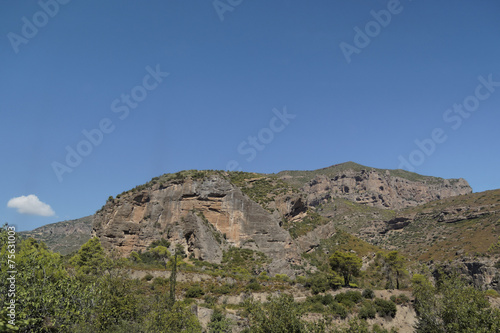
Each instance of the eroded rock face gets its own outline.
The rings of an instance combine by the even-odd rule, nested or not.
[[[283,222],[288,226],[302,222],[309,210],[333,197],[340,197],[351,201],[381,208],[398,209],[471,192],[471,188],[464,179],[447,180],[413,174],[414,180],[395,176],[389,171],[374,169],[357,169],[346,169],[337,173],[321,174],[306,183],[300,182],[301,189],[291,187],[286,183],[280,184],[278,180],[262,181],[265,175],[249,174],[247,179],[226,173],[193,173],[185,177],[170,177],[161,182],[150,182],[109,201],[93,218],[93,235],[98,236],[106,249],[115,251],[122,256],[128,256],[133,251],[145,251],[153,241],[164,238],[171,242],[171,250],[179,243],[188,255],[213,263],[221,263],[223,252],[232,246],[264,252],[272,261],[266,268],[272,274],[280,273],[294,275],[291,264],[301,266],[300,253],[314,250],[321,240],[332,236],[336,230],[337,212],[325,217],[331,221],[294,240],[282,226]],[[414,220],[414,216],[406,216],[387,221],[374,220],[367,233],[374,235],[404,228]],[[447,222],[458,215],[475,216],[483,211],[472,212],[464,210],[457,212],[443,212],[442,220]],[[347,215],[342,217],[346,220],[351,217]],[[294,176],[286,175],[281,179]]]
[[[363,170],[359,171],[347,170],[331,178],[320,174],[302,188],[307,194],[307,203],[314,206],[319,204],[331,197],[342,197],[355,202],[381,208],[398,209],[423,204],[435,200],[442,199],[453,196],[472,193],[472,189],[465,179],[456,179],[450,180],[444,179],[439,182],[436,178],[432,181],[411,181],[407,179],[399,177],[391,176],[388,171],[384,173],[374,170]]]
[[[168,239],[173,244],[182,244],[186,252],[199,259],[219,264],[222,259],[222,251],[230,246],[252,249],[263,252],[273,260],[269,268],[271,272],[287,272],[291,263],[299,259],[296,248],[288,232],[280,227],[279,219],[243,194],[239,189],[223,177],[214,175],[201,180],[188,179],[180,181],[173,181],[164,185],[156,184],[149,189],[127,194],[106,204],[93,218],[93,233],[100,238],[102,245],[107,249],[114,249],[122,256],[127,256],[133,251],[145,250],[155,240],[162,238]],[[296,205],[288,205],[293,209]]]
[[[471,258],[465,257],[463,258],[457,259],[449,263],[439,266],[445,273],[451,274],[458,272],[462,278],[467,280],[477,288],[484,290],[493,289],[500,293],[500,270],[498,267],[498,263],[495,259],[489,258]],[[436,279],[441,273],[440,269],[435,269],[432,273]]]

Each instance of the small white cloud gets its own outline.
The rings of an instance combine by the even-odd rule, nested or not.
[[[16,208],[19,214],[24,214],[43,216],[53,216],[56,214],[49,205],[40,201],[36,195],[30,194],[31,195],[17,197],[10,199],[7,204],[7,207],[12,208]]]

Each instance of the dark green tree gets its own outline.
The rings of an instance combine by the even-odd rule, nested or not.
[[[391,251],[383,257],[385,262],[387,266],[387,271],[389,275],[388,280],[392,282],[391,275],[395,276],[396,282],[396,289],[400,289],[400,282],[402,277],[407,273],[405,267],[406,259],[397,252],[399,251]]]
[[[174,256],[170,259],[171,265],[170,285],[169,304],[172,305],[175,303],[176,298],[176,278],[178,262],[179,258],[183,252],[182,245],[178,244],[175,249]]]
[[[106,271],[110,269],[112,265],[110,259],[105,255],[104,250],[100,242],[99,238],[93,237],[83,245],[75,255],[70,259],[70,263],[75,266],[77,270],[80,274],[87,275],[100,276]]]
[[[362,264],[362,261],[356,254],[347,252],[337,251],[329,258],[330,265],[333,271],[337,272],[343,276],[344,280],[344,286],[350,286],[351,277],[359,275]]]

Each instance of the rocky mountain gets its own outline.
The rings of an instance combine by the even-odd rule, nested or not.
[[[396,249],[412,259],[430,263],[448,262],[449,267],[456,267],[473,282],[494,289],[500,289],[499,277],[500,239],[500,190],[474,193],[464,179],[445,179],[420,175],[401,170],[384,170],[366,167],[350,162],[314,171],[284,171],[277,174],[192,170],[163,175],[112,198],[93,216],[48,225],[22,234],[45,242],[53,250],[66,254],[76,250],[93,235],[99,237],[104,247],[125,257],[134,252],[147,251],[152,242],[163,238],[170,242],[172,251],[177,244],[182,245],[187,256],[211,263],[220,264],[224,254],[232,248],[251,250],[269,259],[263,268],[271,274],[284,273],[292,275],[303,269],[315,269],[308,258],[318,257],[317,251],[328,253],[329,244],[346,232],[373,245],[388,249]]]
[[[104,247],[115,250],[124,257],[134,251],[146,250],[153,240],[164,238],[175,244],[183,245],[187,253],[198,259],[220,264],[222,257],[222,252],[232,246],[260,251],[274,260],[269,269],[273,272],[286,271],[290,264],[299,259],[298,254],[290,236],[280,225],[280,219],[243,193],[226,175],[216,172],[202,173],[201,177],[196,174],[179,176],[165,181],[154,182],[140,191],[130,191],[107,203],[100,211],[95,214],[93,222],[94,234],[99,237]],[[290,213],[294,205],[288,205],[288,209],[284,214]]]
[[[177,281],[183,285],[175,296],[199,299],[192,309],[206,329],[212,313],[206,299],[212,299],[213,304],[239,304],[250,296],[262,303],[267,296],[284,292],[294,295],[298,306],[306,306],[309,318],[320,318],[318,311],[328,311],[328,316],[339,316],[323,303],[333,301],[346,290],[376,289],[377,296],[396,305],[396,316],[389,316],[375,313],[368,323],[412,333],[417,321],[410,279],[418,274],[424,274],[437,282],[439,276],[457,274],[485,293],[493,306],[500,306],[495,291],[500,293],[500,189],[475,194],[464,179],[445,179],[420,175],[400,170],[380,170],[349,162],[314,171],[284,171],[277,174],[191,170],[163,175],[109,199],[93,216],[49,225],[21,234],[45,241],[51,249],[65,254],[76,250],[92,236],[98,236],[103,247],[113,254],[131,259],[121,262],[120,274],[137,280],[132,284],[162,292],[171,273],[172,256],[160,246],[168,247],[171,253],[180,245],[186,255],[180,262]],[[329,257],[336,251],[354,253],[361,261],[361,273],[348,288],[336,289],[341,281],[332,273]],[[352,313],[345,319],[335,318],[336,323],[341,324],[367,310],[366,304],[371,304],[377,312],[377,300],[365,300],[357,305],[341,307]],[[397,261],[404,264],[404,270],[395,277],[387,258],[390,250],[398,250]],[[248,326],[248,318],[231,312],[230,316],[237,323],[235,333]]]
[[[333,197],[340,197],[355,202],[381,208],[398,209],[420,205],[435,200],[465,194],[472,193],[472,189],[465,179],[445,179],[420,175],[402,170],[385,170],[366,167],[352,162],[342,164],[314,171],[287,171],[277,174],[284,180],[300,186],[302,190],[307,196],[307,203],[313,206],[326,202]]]
[[[61,253],[63,255],[71,253],[79,249],[84,243],[90,239],[92,230],[92,216],[87,216],[79,219],[63,221],[42,226],[31,231],[25,231],[19,232],[19,235],[23,237],[31,237],[37,240],[44,242],[50,250]]]
[[[351,162],[314,171],[287,171],[272,175],[237,172],[209,171],[185,171],[154,178],[148,183],[126,192],[107,202],[93,217],[93,234],[98,237],[105,248],[116,251],[122,256],[128,256],[133,251],[144,251],[155,240],[162,238],[169,240],[173,246],[180,243],[189,255],[198,259],[220,264],[223,252],[232,246],[261,252],[273,260],[268,268],[271,273],[282,273],[293,274],[291,267],[305,265],[300,254],[314,249],[322,239],[330,237],[347,219],[356,219],[357,212],[349,207],[365,207],[369,210],[368,219],[382,219],[388,217],[387,212],[391,209],[414,206],[434,200],[472,192],[471,188],[464,179],[450,180],[423,176],[400,170],[383,170],[366,167]]]

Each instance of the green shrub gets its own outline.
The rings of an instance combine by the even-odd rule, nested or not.
[[[281,294],[280,296],[268,298],[268,302],[265,304],[249,299],[245,300],[244,306],[248,314],[250,329],[245,332],[267,332],[271,333],[288,332],[308,332],[307,327],[308,323],[303,320],[304,308],[295,303],[292,296],[287,294]]]
[[[384,317],[387,316],[395,317],[397,309],[396,310],[396,305],[394,302],[381,299],[375,299],[375,306],[379,315]]]
[[[307,278],[303,276],[297,276],[296,278],[296,282],[302,284],[302,285],[306,285],[307,283]]]
[[[213,313],[211,317],[210,323],[208,325],[209,333],[227,333],[232,332],[231,328],[232,324],[231,320],[230,320],[218,309],[216,309]]]
[[[336,302],[333,302],[329,307],[333,316],[343,319],[347,318],[347,316],[349,312],[347,308],[343,305]]]
[[[348,292],[337,294],[335,297],[335,301],[336,301],[345,305],[350,308],[351,308],[356,304],[361,302],[363,298],[360,292],[358,291],[346,291]]]
[[[366,298],[367,299],[373,299],[375,296],[374,291],[371,289],[368,288],[366,289],[362,292],[362,297]]]
[[[329,305],[334,303],[334,297],[332,295],[328,294],[324,296],[321,299],[321,303],[324,305]]]
[[[222,263],[226,268],[227,271],[231,271],[238,274],[247,275],[251,275],[249,273],[257,270],[261,270],[265,266],[271,261],[265,254],[261,252],[248,249],[244,249],[233,247],[223,252],[223,256]]]
[[[500,297],[500,295],[497,291],[492,289],[489,289],[485,291],[485,296],[493,297],[496,298]]]
[[[415,297],[415,307],[418,321],[416,325],[417,332],[500,332],[500,310],[495,308],[491,307],[488,301],[485,297],[483,291],[477,289],[456,275],[447,276],[442,274],[439,279],[437,288],[428,281],[424,280],[420,283],[413,283],[413,294]]]
[[[246,286],[247,290],[255,291],[259,291],[263,288],[262,287],[258,281],[254,278],[252,278]]]
[[[411,301],[410,300],[405,294],[401,294],[399,295],[392,295],[390,298],[390,300],[396,304],[400,305],[403,304],[407,304]]]
[[[325,306],[328,306],[334,303],[335,303],[333,296],[329,294],[328,294],[324,296],[320,295],[316,295],[307,297],[305,304],[310,304],[308,305],[313,306],[315,304],[320,304],[322,309],[324,305]]]
[[[230,284],[226,283],[221,286],[221,287],[217,289],[217,292],[224,295],[227,294],[231,293],[235,288],[235,286],[234,284]]]
[[[285,281],[289,281],[289,279],[288,275],[284,274],[276,274],[275,277],[278,280]]]
[[[143,280],[150,281],[154,278],[154,276],[148,273],[149,274],[146,274],[143,278]]]
[[[359,318],[364,319],[372,319],[376,317],[377,310],[375,306],[372,301],[365,301],[361,307],[358,314]]]
[[[192,286],[188,288],[185,294],[185,297],[190,298],[198,298],[204,295],[204,291],[203,290],[199,285],[192,285]]]
[[[217,301],[217,297],[216,297],[212,295],[206,295],[204,298],[205,305],[210,308],[214,306],[216,306],[215,305]]]
[[[343,279],[336,274],[317,273],[309,278],[305,284],[305,287],[310,288],[314,295],[315,294],[322,293],[328,290],[332,289],[336,289],[343,284]]]
[[[169,279],[161,277],[156,277],[155,279],[154,277],[153,284],[156,285],[165,285],[169,283]]]
[[[140,255],[135,251],[133,251],[130,255],[130,260],[137,263],[142,262]]]
[[[309,285],[313,294],[316,294],[325,292],[330,289],[330,287],[327,279],[323,276],[318,275],[310,280]]]
[[[316,302],[317,303],[312,303],[308,308],[309,312],[316,313],[323,313],[324,311],[324,305],[322,303]]]
[[[390,332],[388,330],[381,327],[377,324],[374,324],[372,327],[372,332],[375,333],[397,333],[397,330],[393,327]]]

